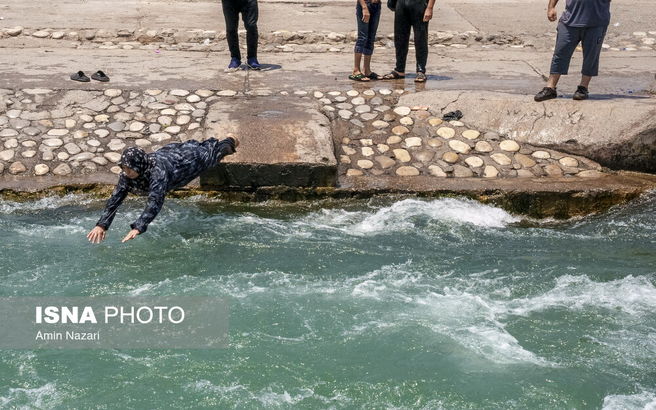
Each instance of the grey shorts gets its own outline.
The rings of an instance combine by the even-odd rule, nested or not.
[[[569,66],[572,56],[579,43],[582,43],[583,53],[583,64],[581,73],[586,76],[598,76],[599,60],[604,38],[607,30],[607,26],[589,27],[571,27],[559,22],[555,49],[551,65],[550,74],[568,74]]]

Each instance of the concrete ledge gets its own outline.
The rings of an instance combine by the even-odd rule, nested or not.
[[[533,102],[533,96],[481,91],[428,91],[403,96],[398,104],[407,105],[426,105],[439,114],[460,109],[464,114],[463,122],[473,127],[496,132],[518,141],[586,157],[610,168],[656,173],[656,99],[648,96],[623,97],[607,96],[594,96],[588,101],[572,101],[570,96],[540,103]]]

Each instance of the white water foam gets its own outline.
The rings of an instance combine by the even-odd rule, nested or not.
[[[602,406],[602,410],[656,410],[656,393],[652,392],[644,391],[640,393],[631,395],[610,395],[605,397]]]
[[[97,200],[95,198],[77,194],[69,194],[64,196],[55,196],[43,198],[35,201],[27,201],[23,202],[0,200],[0,213],[9,214],[20,212],[40,211],[50,209],[54,209],[70,205],[74,205],[78,206],[83,205],[87,205]]]
[[[265,218],[252,214],[247,214],[239,217],[237,223],[257,227],[281,236],[310,237],[317,231],[326,231],[355,236],[368,236],[390,232],[409,231],[417,229],[418,220],[448,224],[467,225],[483,228],[502,228],[521,220],[501,209],[467,199],[444,198],[430,201],[411,199],[401,200],[389,206],[370,211],[351,211],[340,209],[324,209],[320,211],[311,213],[300,218],[289,222],[276,219]]]
[[[656,309],[656,288],[648,278],[643,276],[635,277],[630,275],[623,278],[607,282],[596,282],[585,276],[564,275],[556,279],[555,287],[544,294],[534,297],[517,299],[507,302],[500,302],[496,304],[495,309],[499,314],[525,316],[533,312],[543,311],[552,308],[559,307],[576,310],[593,307],[617,310],[633,315],[651,315]]]
[[[34,388],[8,388],[8,396],[0,396],[0,407],[4,408],[21,409],[46,408],[51,408],[61,404],[63,398],[60,392],[58,392],[54,383],[48,383],[40,387]]]

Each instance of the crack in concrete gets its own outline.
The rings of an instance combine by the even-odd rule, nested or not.
[[[518,60],[523,62],[527,65],[537,74],[545,81],[548,81],[548,76],[547,76],[544,74],[537,68],[527,61],[523,60]]]
[[[464,93],[464,91],[461,91],[454,100],[450,102],[440,109],[440,112],[444,112],[449,106],[457,102],[459,99]]]

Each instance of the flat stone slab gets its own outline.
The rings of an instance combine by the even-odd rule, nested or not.
[[[232,133],[238,137],[241,145],[237,148],[237,153],[224,159],[221,164],[201,176],[200,185],[205,188],[230,187],[250,187],[282,185],[299,187],[324,186],[335,186],[337,172],[337,162],[335,158],[329,119],[317,111],[315,101],[296,98],[275,97],[224,99],[213,103],[209,108],[205,124],[204,138],[215,137],[221,139]]]
[[[427,91],[404,95],[398,103],[405,105],[427,105],[436,115],[460,109],[464,114],[463,122],[472,127],[495,132],[517,141],[587,157],[613,169],[624,169],[655,173],[656,169],[656,97],[625,97],[591,96],[592,100],[582,101],[560,98],[540,103],[533,102],[533,96],[481,91]]]

